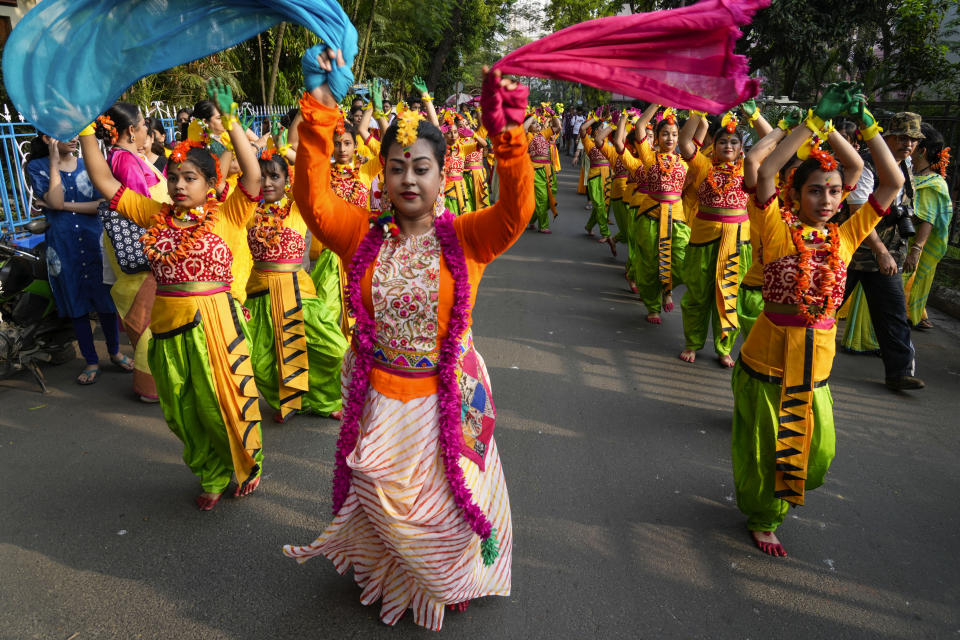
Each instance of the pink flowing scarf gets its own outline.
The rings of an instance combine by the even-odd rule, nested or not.
[[[574,25],[518,49],[498,61],[493,67],[505,73],[578,82],[631,97],[673,107],[721,113],[756,95],[759,89],[758,81],[748,77],[748,59],[732,52],[741,32],[738,27],[749,23],[756,11],[769,5],[771,0],[704,0],[692,6],[647,13],[601,18]]]

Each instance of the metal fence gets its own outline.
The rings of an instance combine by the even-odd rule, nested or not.
[[[30,142],[37,134],[36,129],[4,104],[0,114],[0,149],[0,203],[3,209],[3,216],[0,220],[0,234],[8,233],[16,235],[21,232],[24,224],[43,215],[35,205],[32,190],[24,170],[29,152]],[[266,106],[243,103],[240,107],[240,115],[253,117],[252,131],[259,134],[269,129],[269,120],[283,116],[291,108],[277,105]],[[167,141],[175,140],[177,133],[175,118],[181,107],[154,101],[148,107],[144,115],[160,117],[167,132]]]

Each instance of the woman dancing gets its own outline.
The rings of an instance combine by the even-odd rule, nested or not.
[[[520,237],[534,208],[533,179],[522,122],[528,91],[494,72],[486,75],[483,91],[483,118],[496,152],[501,195],[497,205],[456,217],[444,205],[444,138],[439,130],[408,110],[386,131],[383,142],[387,210],[375,214],[331,196],[327,163],[331,152],[337,104],[325,79],[301,99],[303,113],[294,192],[312,232],[350,264],[349,300],[357,322],[344,364],[344,416],[336,459],[333,496],[334,520],[317,540],[307,546],[284,546],[284,553],[300,562],[319,555],[327,555],[341,574],[352,568],[365,605],[382,598],[380,618],[394,625],[409,607],[417,624],[439,631],[447,604],[464,608],[473,597],[510,594],[512,533],[509,503],[493,430],[495,416],[486,369],[471,340],[470,320],[478,284],[486,266]],[[318,61],[325,72],[344,62],[338,54],[328,50]]]
[[[848,85],[831,85],[804,125],[798,127],[760,164],[756,197],[761,202],[750,222],[753,236],[762,239],[764,309],[743,346],[731,380],[735,401],[732,436],[732,457],[737,501],[756,546],[769,555],[786,556],[786,551],[774,533],[783,520],[789,505],[803,505],[805,492],[821,485],[835,454],[835,442],[831,395],[827,383],[835,352],[835,312],[843,299],[846,265],[855,250],[878,222],[903,184],[903,178],[872,117]],[[853,148],[824,122],[843,113],[850,113],[859,119],[862,136],[876,159],[878,187],[871,199],[840,226],[830,221],[863,165]],[[784,186],[785,202],[782,211],[765,207],[776,199],[775,179],[779,170],[812,135],[827,139],[844,167],[830,154],[814,148]]]
[[[243,173],[236,188],[221,205],[216,192],[220,169],[214,155],[196,141],[179,142],[167,165],[167,186],[173,205],[161,203],[124,187],[112,174],[92,135],[92,126],[81,132],[80,142],[92,181],[102,193],[113,194],[110,207],[148,230],[142,239],[158,287],[149,326],[154,334],[149,347],[149,359],[167,424],[184,444],[184,460],[201,481],[202,492],[195,499],[200,510],[212,510],[236,474],[235,498],[247,495],[258,487],[263,460],[258,397],[242,313],[230,292],[234,247],[245,246],[246,224],[260,200],[260,168],[252,148],[231,109],[232,95],[229,89],[217,86],[213,89]]]

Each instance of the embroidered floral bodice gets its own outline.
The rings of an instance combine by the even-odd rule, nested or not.
[[[434,229],[417,237],[389,236],[385,239],[375,263],[372,276],[371,291],[376,329],[375,359],[397,369],[425,369],[435,367],[439,356],[438,327],[439,284],[441,247]]]
[[[359,178],[359,171],[351,165],[333,164],[331,168],[331,189],[342,199],[353,204],[366,208],[368,204],[369,190]]]
[[[464,157],[459,152],[451,150],[447,155],[445,159],[445,168],[448,176],[461,176],[465,167]]]
[[[646,171],[646,191],[652,194],[665,193],[681,193],[686,179],[686,167],[677,154],[670,154],[671,161],[668,171],[664,173],[658,162],[654,162]],[[664,158],[664,164],[668,164],[668,160]]]
[[[542,134],[536,134],[531,138],[528,148],[529,155],[535,160],[549,160],[550,150],[549,142],[547,140]]]
[[[151,260],[151,268],[159,285],[181,284],[188,282],[207,282],[232,283],[233,277],[231,270],[233,259],[232,253],[226,242],[218,235],[209,231],[195,241],[186,256],[177,258],[171,265],[157,260]],[[175,250],[187,236],[187,230],[172,225],[159,231],[157,240],[154,246],[158,251],[166,253]]]
[[[796,253],[772,261],[763,266],[764,280],[762,294],[764,301],[784,304],[795,305],[801,302],[796,295],[796,284],[800,271],[800,254]],[[828,270],[829,251],[821,249],[813,251],[812,261],[813,267],[811,287],[814,298],[811,302],[819,306],[825,306],[823,290],[823,279]],[[843,301],[847,268],[846,264],[841,258],[834,288],[833,295],[834,308],[839,308]]]
[[[629,172],[622,162],[622,156],[618,156],[613,166],[613,179],[628,178]]]
[[[482,168],[482,152],[478,149],[466,155],[465,160],[465,167],[469,169],[470,168],[477,169]]]
[[[588,151],[588,156],[591,167],[602,166],[608,166],[610,163],[599,147],[594,146]]]
[[[700,205],[715,208],[745,210],[748,203],[749,195],[743,191],[743,176],[741,172],[717,171],[713,173],[715,183],[719,189],[714,189],[709,179],[704,179],[698,188],[698,197]],[[733,185],[723,193],[721,192],[729,181]]]
[[[249,227],[247,234],[247,238],[253,260],[259,262],[298,262],[302,261],[305,248],[305,242],[304,237],[294,230],[286,227],[282,228],[278,242],[273,244],[267,243],[257,238],[257,227]]]

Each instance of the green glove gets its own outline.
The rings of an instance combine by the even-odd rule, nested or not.
[[[289,129],[284,128],[281,133],[280,136],[279,146],[282,147],[288,144],[288,135]]]
[[[208,95],[215,104],[220,112],[221,116],[235,115],[236,105],[234,101],[231,87],[220,80],[213,78],[208,81],[207,89]]]
[[[873,115],[866,107],[867,101],[866,96],[859,92],[855,97],[855,103],[848,114],[858,122],[862,128],[868,128],[872,126],[877,122]]]
[[[373,105],[375,113],[382,113],[383,108],[382,101],[382,87],[380,79],[375,77],[371,82],[371,101]]]
[[[249,130],[255,121],[255,116],[252,114],[245,114],[239,118],[239,122],[244,130]]]
[[[271,119],[270,125],[270,129],[271,135],[275,141],[279,139],[281,128],[281,126],[278,119]]]
[[[754,99],[751,99],[744,102],[740,105],[741,110],[749,117],[753,116],[757,111],[757,107],[756,103]]]
[[[428,93],[428,89],[426,84],[420,76],[413,76],[412,83],[415,89],[422,95]]]
[[[813,110],[814,115],[822,121],[832,120],[838,116],[848,112],[850,106],[853,101],[853,97],[850,92],[853,83],[832,83],[827,89],[816,106]]]
[[[785,114],[778,125],[781,129],[785,127],[783,125],[788,129],[792,129],[799,125],[804,116],[804,111],[797,106],[794,106]]]

